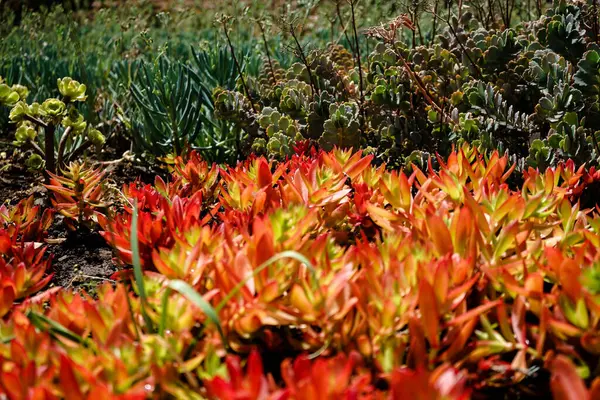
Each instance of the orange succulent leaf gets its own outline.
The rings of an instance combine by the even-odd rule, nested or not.
[[[245,372],[242,368],[241,363],[238,357],[230,356],[226,358],[226,362],[229,378],[229,382],[221,377],[217,377],[205,382],[208,393],[210,398],[221,399],[248,399],[248,400],[261,398],[272,399],[277,398],[272,396],[275,391],[270,387],[266,378],[263,374],[263,370],[262,361],[258,352],[255,350],[250,353]]]
[[[432,241],[439,256],[443,256],[449,253],[453,252],[452,238],[450,232],[443,219],[439,216],[435,214],[432,214],[427,217],[427,226],[430,237]]]
[[[466,375],[458,372],[448,365],[442,365],[432,372],[429,372],[422,368],[415,370],[404,368],[394,370],[391,375],[391,384],[392,398],[397,399],[436,400],[448,399],[457,400],[465,400],[470,399],[471,395],[466,383],[467,383]]]
[[[512,385],[540,361],[567,357],[585,365],[600,353],[596,328],[600,316],[593,270],[600,259],[597,215],[574,204],[588,172],[569,163],[545,171],[527,170],[522,190],[515,190],[506,183],[515,166],[497,152],[487,155],[463,146],[445,159],[439,156],[437,172],[432,159],[424,170],[415,169],[411,176],[371,165],[372,157],[348,150],[299,154],[279,163],[256,157],[223,169],[205,162],[196,154],[173,158],[171,179],[156,179],[153,185],[130,184],[123,187],[125,205],[111,219],[103,209],[99,177],[74,166],[68,176],[53,177],[55,204],[64,214],[98,221],[121,266],[131,265],[131,229],[137,229],[147,299],[143,304],[129,269],[114,276],[125,283],[99,286],[97,299],[68,291],[34,294],[48,283],[46,254],[29,240],[42,241],[47,220],[36,226],[40,211],[28,200],[18,207],[0,207],[0,336],[16,338],[9,344],[0,341],[0,358],[19,373],[0,377],[21,396],[21,387],[28,384],[40,399],[76,385],[84,398],[142,398],[144,385],[171,397],[206,389],[215,398],[382,398],[398,396],[427,399],[468,398],[470,393],[461,368],[470,371],[468,386],[477,391],[479,387]],[[183,279],[213,306],[228,298],[217,310],[227,343],[221,343],[215,324],[205,324],[207,316],[179,294],[166,292],[168,279]],[[279,388],[252,349],[259,351],[316,351],[314,362],[303,356],[283,363]],[[22,315],[34,310],[84,338],[86,346],[44,332]],[[281,259],[256,272],[268,259],[289,250],[309,259],[312,268],[294,259]],[[85,201],[83,210],[66,194],[78,192]],[[138,226],[131,227],[133,203],[138,205]],[[241,358],[226,361],[226,348],[238,352]],[[372,376],[385,380],[390,390],[371,383]],[[147,312],[153,326],[147,328],[141,311]],[[32,360],[48,369],[31,371]],[[229,367],[229,376],[214,377],[224,368]],[[203,382],[196,380],[196,369],[202,370]],[[208,346],[213,346],[214,357],[209,363]]]
[[[439,311],[435,292],[431,284],[424,279],[422,279],[419,288],[419,310],[420,310],[425,334],[431,346],[435,348],[439,347],[440,342],[439,339]]]
[[[570,359],[563,355],[559,355],[550,362],[549,368],[551,373],[550,384],[552,390],[553,398],[557,400],[592,400],[581,377],[579,376],[573,363]]]
[[[480,315],[486,312],[502,303],[501,299],[489,302],[476,307],[464,313],[454,317],[454,318],[447,322],[448,326],[456,325],[460,325],[474,318],[476,318]]]
[[[74,371],[73,364],[72,360],[65,355],[60,355],[60,384],[63,394],[70,399],[77,400],[84,400],[85,398],[83,394],[80,389],[80,386],[78,380]]]
[[[95,223],[93,218],[100,210],[107,207],[103,202],[105,193],[104,186],[104,179],[106,172],[99,169],[88,168],[85,164],[80,164],[73,161],[65,170],[61,171],[61,176],[55,175],[50,173],[50,184],[44,186],[53,193],[52,203],[58,212],[69,219],[68,225],[71,229],[75,229],[77,225]]]

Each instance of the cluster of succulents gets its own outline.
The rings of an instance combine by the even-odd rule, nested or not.
[[[47,202],[32,196],[15,204],[0,204],[0,399],[328,399],[443,399],[552,397],[558,400],[600,399],[600,129],[600,21],[596,2],[556,0],[545,14],[537,1],[539,19],[511,24],[511,17],[525,15],[525,5],[467,1],[460,9],[447,2],[449,20],[442,20],[441,2],[410,2],[409,12],[379,26],[357,30],[355,16],[377,0],[319,3],[337,18],[330,20],[331,38],[340,23],[340,43],[305,48],[294,25],[283,20],[298,60],[287,60],[271,48],[260,19],[264,57],[253,47],[233,45],[227,23],[223,23],[228,46],[191,50],[191,58],[177,57],[165,46],[147,59],[136,55],[109,68],[110,89],[75,74],[57,81],[58,96],[0,80],[0,118],[10,119],[14,145],[30,153],[28,168],[46,171]],[[62,269],[50,252],[74,245],[72,239],[96,238],[111,249],[117,271],[88,295],[83,289],[54,287]],[[125,125],[132,150],[164,168],[153,180],[126,180],[120,190],[108,180],[113,166],[128,168],[140,159],[125,157],[98,165],[85,149],[104,146],[106,139],[97,128],[112,132]],[[419,14],[428,4],[433,7],[431,35],[423,35]],[[22,64],[13,63],[8,82],[32,82],[16,72]],[[63,225],[70,231],[63,239],[47,237]],[[140,36],[152,54],[152,39],[145,30]],[[308,12],[304,18],[309,25],[319,20]],[[108,71],[100,64],[93,77]],[[159,14],[161,24],[171,15]]]
[[[11,398],[23,398],[22,393],[54,399],[79,393],[81,398],[146,398],[149,394],[190,398],[315,398],[317,389],[323,398],[433,398],[466,399],[494,391],[526,393],[533,384],[538,394],[560,398],[565,392],[586,400],[600,396],[598,329],[600,214],[578,203],[600,176],[595,169],[576,168],[572,160],[542,171],[530,168],[523,173],[523,188],[514,191],[506,182],[515,171],[507,155],[481,153],[465,144],[439,163],[439,171],[415,169],[411,175],[372,165],[373,156],[336,148],[329,152],[315,150],[280,163],[259,156],[226,168],[209,164],[195,154],[174,158],[169,181],[157,178],[153,186],[133,182],[123,187],[123,203],[110,210],[97,208],[99,172],[75,164],[70,167],[71,180],[82,177],[85,197],[79,201],[66,177],[49,187],[56,193],[58,211],[69,217],[94,215],[123,269],[91,296],[71,290],[50,289],[40,292],[52,276],[43,274],[49,263],[32,241],[42,239],[52,215],[42,217],[29,199],[12,208],[0,207],[0,270],[4,274],[0,299],[0,354],[4,367],[0,372],[0,392]],[[283,133],[285,123],[270,109],[267,130]]]
[[[263,108],[275,109],[282,115],[291,118],[301,137],[327,150],[333,147],[362,148],[375,155],[377,161],[393,166],[407,166],[419,151],[422,158],[434,153],[449,154],[453,146],[466,142],[473,143],[481,150],[507,151],[522,170],[528,166],[543,168],[571,158],[580,163],[597,164],[600,154],[595,126],[600,119],[600,51],[583,16],[590,11],[586,5],[558,2],[538,20],[523,22],[513,28],[500,30],[480,26],[469,9],[463,13],[460,20],[453,18],[432,45],[410,47],[397,40],[397,21],[365,32],[379,41],[360,70],[352,54],[336,45],[306,54],[305,62],[292,64],[284,74],[277,65],[277,73],[266,64],[261,84],[252,84],[251,97],[231,105],[240,117],[232,118],[245,133],[243,150],[265,155],[265,129],[254,122],[260,119]],[[222,105],[227,96],[247,97],[245,92],[239,88],[231,91],[219,90],[215,102]],[[266,153],[275,158],[285,156],[277,148]],[[406,22],[405,29],[415,29]]]
[[[28,89],[23,86],[18,84],[14,84],[10,86],[4,82],[3,78],[0,75],[0,106],[12,106],[19,101],[25,101],[28,95]]]
[[[100,149],[105,142],[105,137],[99,130],[88,125],[83,116],[76,107],[76,102],[84,102],[86,98],[86,86],[70,78],[70,76],[56,81],[61,98],[49,98],[41,103],[35,102],[29,104],[26,99],[28,92],[27,88],[17,85],[10,87],[5,84],[0,84],[0,93],[6,92],[0,105],[11,106],[9,117],[11,122],[16,126],[14,145],[33,151],[26,163],[30,168],[37,170],[45,168],[52,173],[56,171],[56,164],[60,168],[69,158],[75,158],[92,145]]]

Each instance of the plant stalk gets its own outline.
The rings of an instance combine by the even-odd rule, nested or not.
[[[340,1],[336,0],[336,10],[337,16],[339,20],[340,26],[346,39],[348,44],[349,44],[351,50],[354,54],[354,47],[347,33],[346,27],[345,26],[343,22],[343,18],[341,14]]]
[[[222,23],[225,35],[237,70],[240,77],[241,82],[247,97],[250,102],[251,107],[255,114],[259,114],[254,104],[248,88],[245,81],[241,67],[236,56],[234,47],[231,41],[228,30],[226,21],[223,21]]]
[[[59,143],[57,161],[57,165],[59,169],[63,166],[64,150],[65,152],[66,143],[69,137],[72,130],[72,129],[71,125],[65,129]]]
[[[297,37],[294,27],[292,23],[290,23],[290,33],[294,40],[298,51],[298,56],[301,60],[307,69],[309,77],[312,93],[313,98],[317,92],[318,93],[316,85],[314,81],[312,71],[303,50],[301,45]]]
[[[359,78],[360,108],[360,113],[363,120],[361,125],[363,125],[365,120],[364,109],[364,92],[363,73],[362,68],[360,48],[359,41],[356,24],[355,13],[355,0],[350,1],[351,10],[353,31],[355,43],[356,51],[356,60],[358,71]]]
[[[268,44],[265,33],[265,29],[260,21],[257,21],[259,27],[261,31],[263,43],[265,50],[270,70],[273,83],[277,83],[275,81],[275,73],[270,53],[268,46]]]
[[[45,159],[45,155],[43,151],[39,146],[38,144],[31,140],[30,140],[26,143],[33,149],[34,153],[35,153],[39,155],[44,159]]]
[[[44,151],[46,162],[46,170],[52,173],[56,173],[56,169],[54,149],[54,137],[55,127],[53,124],[49,124],[45,129],[44,142],[45,146]],[[49,181],[49,175],[45,178]]]

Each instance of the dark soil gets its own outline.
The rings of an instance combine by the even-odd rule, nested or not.
[[[50,285],[68,288],[80,288],[92,293],[96,285],[109,280],[118,269],[113,260],[114,255],[112,249],[101,236],[98,232],[69,232],[62,223],[62,216],[56,216],[54,225],[49,233],[49,241],[62,240],[59,244],[49,244],[47,252],[53,255],[52,268],[54,275]],[[107,179],[113,185],[120,190],[125,183],[133,182],[138,179],[144,183],[153,183],[157,172],[146,166],[138,165],[126,162],[112,166]]]
[[[110,180],[111,178],[120,190],[124,184],[138,180],[145,184],[153,184],[155,180],[156,176],[160,176],[165,180],[167,173],[163,170],[155,167],[143,165],[137,165],[129,162],[127,163],[118,164],[110,174]]]
[[[24,157],[14,152],[14,146],[9,142],[0,140],[0,204],[8,203],[9,204],[14,204],[34,193],[44,190],[41,184],[41,179],[26,169]]]
[[[56,215],[55,220],[48,233],[46,254],[52,257],[51,267],[48,272],[54,275],[49,287],[79,288],[93,294],[96,285],[108,280],[118,269],[113,260],[113,250],[97,232],[69,232],[63,223],[63,216]],[[21,200],[33,195],[35,199],[35,204],[45,208],[50,205],[48,192],[43,185],[43,178],[40,173],[28,171],[25,165],[26,155],[16,150],[10,141],[0,138],[0,204],[14,205]],[[166,176],[165,171],[152,166],[125,161],[117,164],[109,164],[100,167],[108,172],[106,179],[108,185],[120,190],[124,184],[138,179],[144,183],[153,183],[156,175]]]
[[[65,288],[71,288],[76,287],[88,290],[92,289],[98,284],[108,280],[113,273],[118,270],[113,261],[113,251],[97,232],[66,232],[65,228],[60,229],[60,221],[50,231],[50,240],[62,239],[60,243],[48,245],[47,252],[53,256],[51,272],[55,274],[49,286],[61,286]]]

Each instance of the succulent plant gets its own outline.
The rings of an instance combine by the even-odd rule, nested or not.
[[[267,107],[262,110],[258,120],[260,127],[265,131],[268,138],[265,145],[268,153],[274,157],[282,159],[292,154],[294,150],[293,147],[296,141],[304,140],[297,127],[297,122],[288,116],[280,114],[277,110]],[[265,142],[261,141],[252,146],[259,146]]]
[[[39,154],[33,153],[28,158],[25,163],[29,170],[34,171],[39,171],[43,168],[45,164],[44,160]]]
[[[554,9],[549,11],[546,19],[542,20],[544,26],[537,31],[537,38],[540,43],[544,45],[573,62],[578,61],[586,49],[586,35],[585,30],[581,28],[580,8],[574,5],[567,5],[566,1],[560,0]]]
[[[218,118],[231,120],[244,126],[254,121],[254,117],[251,113],[248,99],[239,92],[226,90],[221,88],[216,88],[213,93],[213,96],[215,100],[215,112]]]
[[[4,83],[0,83],[0,105],[9,106],[13,105],[19,101],[20,97],[19,93]]]
[[[104,144],[106,139],[102,133],[99,130],[92,128],[88,130],[87,135],[88,140],[95,146],[100,149]]]
[[[339,44],[330,43],[327,50],[330,58],[338,67],[342,67],[347,72],[351,71],[354,67],[355,61],[353,56],[351,52],[343,46]]]
[[[248,77],[247,82],[255,105],[250,104],[241,88],[222,96],[220,118],[230,118],[243,133],[242,153],[255,151],[267,155],[268,136],[257,127],[256,116],[261,108],[268,107],[292,118],[308,144],[330,149],[334,146],[360,146],[374,155],[376,160],[391,166],[405,165],[408,156],[417,150],[427,154],[447,154],[453,146],[467,142],[482,150],[508,151],[521,169],[530,155],[529,146],[535,139],[546,140],[550,129],[556,129],[566,114],[574,112],[590,126],[600,123],[600,57],[590,38],[593,28],[589,7],[557,1],[546,14],[533,21],[523,21],[506,30],[491,17],[486,21],[472,9],[462,11],[458,16],[450,15],[448,24],[439,26],[440,33],[431,44],[410,46],[398,40],[400,27],[417,29],[408,22],[389,23],[367,29],[366,34],[377,41],[363,66],[363,88],[353,54],[337,45],[329,45],[326,49],[308,51],[285,71],[275,62],[263,61],[261,78]],[[358,117],[348,117],[353,123],[346,126],[343,118],[331,117],[332,104],[336,105],[336,113],[341,104],[354,104],[351,108],[358,109]],[[511,16],[501,15],[503,24],[510,22]],[[565,158],[561,155],[553,158],[550,165]],[[595,137],[588,132],[586,141]],[[357,136],[356,123],[362,132]]]
[[[533,56],[530,61],[528,69],[524,74],[525,79],[536,83],[539,88],[545,93],[552,92],[556,84],[567,79],[567,70],[569,65],[565,58],[550,50],[546,49],[535,51]]]
[[[57,81],[58,89],[60,93],[64,98],[65,102],[73,102],[78,101],[82,102],[87,99],[86,92],[86,85],[80,83],[67,76],[66,78],[58,79]]]
[[[305,119],[308,112],[309,104],[312,96],[311,89],[309,84],[295,79],[293,79],[286,82],[283,86],[280,98],[279,109],[282,112],[289,115],[296,120],[302,121]]]
[[[62,101],[58,99],[51,99],[53,98],[45,100],[41,105],[42,114],[52,120],[57,121],[62,119],[66,114],[67,109],[66,104]]]
[[[32,169],[38,170],[42,163],[38,160],[43,157],[45,166],[50,173],[56,172],[56,163],[60,167],[70,158],[83,153],[89,146],[94,145],[99,148],[104,144],[105,138],[100,132],[90,126],[78,109],[74,106],[74,102],[83,102],[86,98],[85,94],[86,86],[68,77],[57,81],[63,100],[56,98],[48,98],[40,104],[36,102],[29,104],[25,101],[28,93],[27,87],[15,87],[14,93],[18,94],[18,101],[14,103],[9,114],[10,121],[17,125],[14,145],[33,151],[35,155],[30,155],[28,165]]]
[[[26,144],[31,141],[31,142],[35,140],[37,136],[37,131],[35,127],[30,121],[24,121],[19,124],[17,129],[15,133],[15,140],[14,144],[17,146],[22,146]]]
[[[66,128],[71,127],[73,134],[77,135],[83,133],[87,127],[87,123],[84,119],[83,115],[78,112],[76,108],[71,107],[68,112],[67,116],[62,120],[62,125]]]
[[[509,62],[514,59],[521,50],[523,46],[519,41],[515,32],[511,28],[485,38],[485,49],[483,53],[483,66],[486,72],[497,72],[502,69],[504,69]]]
[[[329,119],[330,106],[335,102],[334,97],[328,92],[321,92],[320,94],[316,95],[308,107],[307,123],[306,128],[306,137],[313,140],[320,138],[323,133],[325,120]]]
[[[370,99],[374,104],[382,106],[383,105],[407,112],[410,108],[409,95],[411,92],[410,88],[402,69],[397,67],[386,68],[385,76],[371,75],[369,78],[374,87],[370,94]]]
[[[330,150],[335,146],[343,148],[359,148],[361,144],[361,135],[359,117],[359,109],[357,104],[352,102],[334,103],[329,106],[329,118],[324,122],[322,135],[319,139],[319,143],[323,149]]]
[[[29,90],[27,87],[20,84],[14,84],[9,88],[13,91],[17,92],[19,96],[19,100],[27,101],[26,100],[29,94]]]
[[[600,94],[600,53],[595,50],[590,50],[585,53],[577,65],[577,71],[574,76],[574,85],[585,95],[589,97],[591,101],[597,101],[598,97]]]
[[[576,113],[580,111],[584,108],[583,97],[581,91],[565,83],[560,82],[559,84],[554,85],[552,92],[545,94],[539,101],[535,108],[535,117],[544,121],[547,121],[552,124],[556,123],[562,119],[565,113],[572,112]]]
[[[52,174],[49,184],[44,186],[53,193],[52,203],[59,213],[66,217],[65,221],[68,227],[74,230],[88,227],[96,221],[98,213],[106,208],[104,201],[105,191],[105,180],[104,182],[105,171],[89,168],[84,163],[72,162],[62,171],[61,176]]]
[[[567,112],[564,116],[549,132],[547,138],[541,140],[536,138],[531,145],[528,161],[529,165],[539,168],[546,168],[554,164],[558,160],[564,160],[571,159],[580,162],[586,162],[586,160],[592,160],[598,157],[598,153],[594,148],[592,135],[596,134],[584,128],[585,122],[585,118],[579,120],[576,112]]]
[[[36,104],[35,108],[28,106],[26,102],[20,101],[14,105],[11,110],[10,115],[10,120],[15,123],[20,122],[28,116],[35,116],[39,115],[39,112],[35,112],[39,110],[39,104]]]

